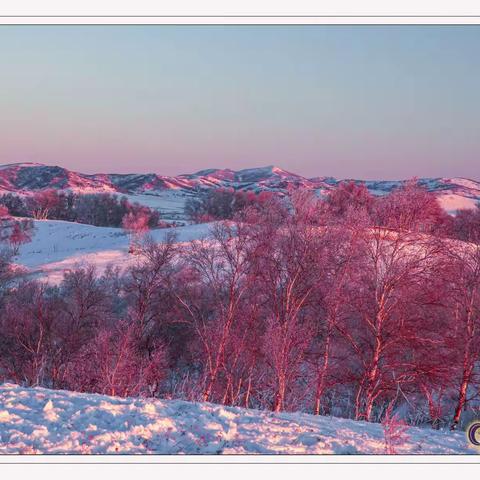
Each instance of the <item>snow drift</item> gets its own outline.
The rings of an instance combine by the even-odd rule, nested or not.
[[[276,413],[223,406],[206,403],[191,403],[186,401],[112,397],[38,388],[24,388],[10,384],[2,384],[0,388],[0,454],[29,454],[33,453],[118,454],[383,454],[385,450],[383,425],[330,417],[323,417],[297,413]],[[475,453],[467,444],[464,432],[437,431],[411,427],[408,431],[408,440],[395,448],[398,454],[458,454]]]

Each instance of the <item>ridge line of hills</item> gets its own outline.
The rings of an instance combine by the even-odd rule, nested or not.
[[[169,193],[180,195],[194,195],[200,191],[212,188],[229,187],[242,190],[287,192],[292,189],[304,188],[323,194],[335,189],[343,181],[330,177],[320,177],[307,178],[274,166],[259,167],[239,170],[223,169],[205,169],[194,173],[175,176],[167,176],[154,173],[128,174],[101,173],[95,174],[85,174],[57,166],[53,166],[37,163],[15,163],[0,166],[0,195],[8,193],[25,194],[40,190],[51,189],[71,191],[78,193],[115,193],[135,195],[162,195]],[[462,208],[473,208],[480,199],[480,182],[464,178],[440,178],[418,178],[419,183],[438,196],[441,204],[447,210],[452,211]],[[349,180],[364,183],[373,194],[380,195],[388,193],[402,184],[405,180],[390,181],[382,180],[372,180],[362,181]]]

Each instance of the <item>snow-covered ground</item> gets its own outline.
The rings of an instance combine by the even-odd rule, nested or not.
[[[45,277],[54,284],[62,280],[64,271],[75,266],[89,263],[94,264],[98,271],[102,272],[109,264],[122,267],[128,266],[135,261],[136,257],[128,252],[129,239],[124,230],[119,228],[99,227],[71,222],[48,220],[34,221],[35,231],[31,242],[22,246],[19,254],[13,261],[18,265],[25,268],[32,275]],[[207,235],[211,224],[200,224],[190,226],[152,230],[150,234],[154,240],[160,242],[164,240],[165,235],[172,232],[176,233],[178,242],[187,242]]]
[[[469,198],[464,196],[452,193],[445,193],[437,197],[440,205],[446,212],[453,215],[459,210],[464,210],[462,209],[470,210],[475,208],[479,200],[473,198]]]
[[[182,192],[175,190],[167,190],[157,192],[154,194],[119,194],[118,197],[127,197],[131,203],[137,203],[159,211],[163,220],[169,222],[185,222],[186,220],[184,211],[185,209],[185,203],[188,197]]]
[[[183,401],[112,397],[38,388],[24,388],[10,384],[2,384],[0,388],[0,453],[73,453],[96,454],[103,453],[202,454],[382,454],[386,451],[382,425],[330,417],[322,417],[297,413],[278,413],[221,406],[207,403],[192,403]],[[468,447],[464,432],[437,431],[412,427],[407,431],[408,439],[396,448],[396,454],[472,454],[476,451]]]

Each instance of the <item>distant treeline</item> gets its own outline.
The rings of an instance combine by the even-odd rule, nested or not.
[[[159,212],[148,207],[135,203],[130,202],[125,196],[120,196],[108,193],[92,194],[78,194],[70,192],[64,192],[53,190],[44,190],[24,197],[10,193],[0,196],[0,204],[8,209],[8,213],[14,216],[41,219],[61,220],[106,227],[122,227],[122,221],[127,216],[147,217],[148,228],[163,227]]]
[[[258,193],[251,191],[234,190],[233,188],[222,188],[208,190],[198,193],[197,196],[188,198],[185,204],[185,213],[186,217],[195,222],[200,223],[217,220],[233,219],[234,215],[248,207],[265,204],[277,195],[271,192],[266,191]]]

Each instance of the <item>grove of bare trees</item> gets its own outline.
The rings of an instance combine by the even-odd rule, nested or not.
[[[373,198],[364,187],[346,183],[324,200],[302,191],[293,193],[288,200],[273,196],[249,203],[213,224],[209,236],[186,244],[177,244],[172,234],[160,245],[146,239],[138,244],[136,264],[124,270],[109,268],[99,275],[93,267],[67,271],[61,284],[53,287],[38,281],[11,278],[6,259],[0,271],[0,380],[23,384],[123,396],[152,396],[210,402],[260,409],[299,411],[379,422],[395,408],[409,424],[430,424],[433,428],[462,426],[480,412],[480,208],[449,217],[439,206],[435,197],[412,182],[384,197]]]

